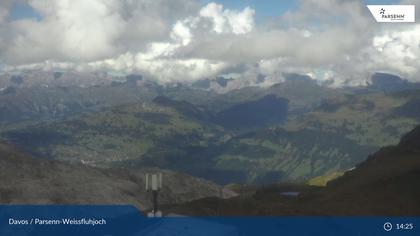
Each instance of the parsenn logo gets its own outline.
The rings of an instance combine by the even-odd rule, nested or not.
[[[377,22],[390,22],[394,23],[405,22],[415,22],[415,5],[369,5],[367,6],[371,13],[373,15]]]
[[[385,9],[381,8],[380,13],[382,15],[386,14],[385,13]]]
[[[383,8],[381,8],[380,12],[381,16],[383,19],[387,19],[403,21],[405,17],[405,14],[385,14],[385,9]]]

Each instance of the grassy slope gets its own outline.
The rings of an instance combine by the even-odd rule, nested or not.
[[[156,105],[152,103],[129,105],[104,110],[90,115],[70,119],[66,121],[33,127],[8,133],[7,136],[11,139],[18,139],[20,146],[29,147],[40,154],[58,158],[62,160],[75,161],[83,160],[91,164],[105,166],[109,165],[116,161],[122,161],[141,158],[141,156],[151,150],[159,149],[163,151],[167,147],[175,147],[179,144],[180,148],[184,145],[206,146],[210,142],[217,138],[219,128],[213,125],[208,126],[194,120],[189,119],[173,109]]]
[[[297,118],[292,118],[280,128],[272,128],[235,137],[227,143],[226,151],[220,155],[216,157],[217,163],[220,168],[235,170],[241,169],[249,172],[249,181],[258,181],[266,175],[271,181],[282,178],[299,180],[306,179],[332,172],[341,172],[364,160],[364,157],[383,146],[396,144],[402,135],[414,127],[420,121],[411,118],[392,115],[394,110],[407,102],[409,98],[376,92],[356,95],[347,94],[333,96],[326,102],[328,106],[322,104],[316,109]],[[277,171],[277,176],[271,173]]]
[[[342,133],[348,138],[362,145],[369,145],[379,147],[389,145],[396,144],[403,134],[414,128],[418,121],[411,118],[391,116],[393,109],[403,105],[409,99],[382,94],[384,93],[377,93],[358,95],[351,95],[333,98],[333,99],[338,100],[339,106],[337,110],[330,112],[331,111],[316,110],[305,115],[298,119],[292,120],[285,125],[285,128],[289,130],[312,129]]]
[[[271,183],[281,180],[298,180],[302,181],[308,178],[326,173],[350,168],[362,160],[360,156],[369,154],[373,149],[368,146],[359,146],[353,141],[342,137],[334,133],[323,132],[323,133],[311,130],[302,130],[291,132],[278,128],[274,128],[258,132],[236,137],[229,141],[226,148],[222,154],[217,157],[219,168],[230,169],[242,169],[249,172],[249,181]]]
[[[342,176],[345,173],[343,172],[334,172],[315,177],[309,180],[307,184],[313,186],[327,186],[328,182],[329,182],[337,178]]]
[[[0,125],[8,125],[28,121],[32,122],[39,121],[59,120],[69,116],[86,112],[96,111],[101,108],[140,101],[150,100],[157,95],[157,88],[149,88],[137,86],[132,86],[128,84],[123,84],[115,86],[97,86],[85,88],[77,87],[49,87],[51,88],[39,87],[25,88],[17,89],[15,93],[7,94],[0,94]]]

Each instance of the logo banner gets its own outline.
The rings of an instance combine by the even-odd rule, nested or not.
[[[367,6],[371,13],[373,15],[377,22],[400,23],[410,23],[415,22],[415,5],[367,5]]]

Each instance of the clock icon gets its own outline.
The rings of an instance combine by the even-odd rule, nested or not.
[[[384,230],[388,232],[392,230],[393,227],[391,223],[390,222],[386,222],[383,226]]]

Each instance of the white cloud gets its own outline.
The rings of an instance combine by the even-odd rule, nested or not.
[[[420,70],[420,25],[413,25],[399,29],[395,29],[391,31],[385,30],[373,38],[373,47],[370,53],[372,61],[369,66],[373,69],[385,71],[397,71],[402,75],[413,80],[420,81],[418,77]]]
[[[59,0],[55,1],[35,0],[29,0],[28,4],[34,8],[42,17],[41,21],[25,19],[7,23],[8,32],[0,36],[1,40],[5,41],[4,46],[0,48],[3,60],[6,64],[15,65],[38,63],[48,60],[60,62],[88,63],[94,61],[118,56],[127,52],[139,51],[144,49],[152,40],[166,40],[171,29],[170,24],[173,19],[185,17],[198,10],[198,4],[193,0],[142,0],[138,1],[128,0],[92,0],[88,1],[80,0]],[[173,11],[167,7],[173,7]]]
[[[223,11],[223,6],[215,3],[210,3],[206,6],[200,10],[200,16],[206,18],[211,18],[213,25],[213,30],[218,33],[227,33],[242,34],[250,32],[254,26],[254,18],[255,11],[247,7],[242,11],[235,11],[227,9]]]
[[[254,21],[255,11],[249,7],[239,10],[225,9],[221,4],[211,3],[201,7],[198,1],[194,0],[71,0],[31,0],[27,2],[44,17],[41,21],[30,20],[7,21],[8,12],[3,9],[10,8],[11,4],[0,4],[0,62],[4,63],[6,69],[37,68],[51,69],[55,68],[85,70],[114,70],[124,72],[137,72],[162,81],[182,81],[199,79],[233,71],[242,75],[240,79],[253,82],[260,73],[266,74],[269,81],[282,81],[282,74],[292,72],[306,74],[320,81],[332,81],[331,86],[354,85],[365,84],[370,75],[376,71],[385,71],[401,75],[413,81],[420,81],[419,47],[420,33],[419,24],[379,24],[374,22],[367,9],[359,0],[314,0],[300,1],[298,9],[290,11],[281,16],[272,25],[255,25]]]

